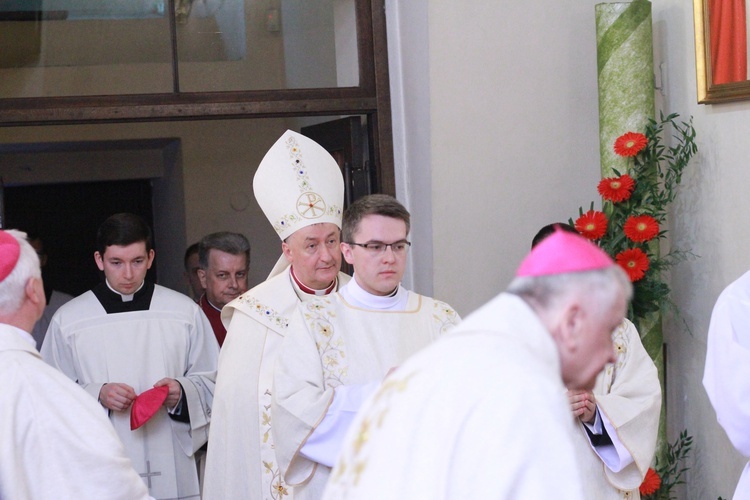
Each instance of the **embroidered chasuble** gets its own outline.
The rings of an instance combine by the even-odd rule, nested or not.
[[[203,500],[248,499],[257,500],[291,498],[293,489],[282,480],[275,454],[273,437],[271,433],[271,396],[273,368],[290,320],[301,301],[311,300],[315,296],[304,293],[294,284],[288,266],[284,271],[241,295],[223,308],[222,319],[227,329],[227,335],[220,354],[204,483]],[[347,274],[338,273],[338,287],[344,286],[350,279]]]
[[[576,427],[573,439],[582,473],[587,498],[594,500],[640,499],[639,487],[653,458],[655,451],[661,405],[661,392],[656,367],[641,343],[639,335],[634,325],[626,319],[611,335],[617,355],[615,364],[608,364],[598,377],[593,391],[599,411],[606,415],[609,422],[608,433],[626,448],[633,460],[619,472],[613,472],[594,451],[582,423],[576,419]]]
[[[97,401],[102,385],[108,382],[129,384],[138,395],[166,376],[175,379],[182,385],[183,420],[189,413],[189,423],[170,418],[164,406],[143,427],[130,431],[130,410],[122,412],[109,411],[109,417],[135,468],[149,489],[149,494],[158,499],[199,498],[198,478],[194,454],[207,440],[218,352],[218,345],[207,318],[190,298],[161,286],[145,283],[128,303],[102,284],[69,302],[59,309],[53,318],[42,349],[44,359],[80,385]]]
[[[377,392],[363,406],[352,424],[325,491],[324,499],[433,500],[471,499],[515,500],[520,499],[551,499],[578,500],[585,498],[571,440],[573,421],[561,377],[558,351],[551,337],[532,310],[519,297],[501,294],[465,319],[447,335],[409,359],[387,378]]]
[[[7,324],[0,324],[0,379],[4,380],[0,396],[0,498],[11,500],[22,499],[112,499],[148,500],[147,489],[127,458],[124,448],[106,417],[106,412],[79,387],[58,371],[43,362],[29,334]]]
[[[358,308],[347,303],[341,293],[303,303],[289,328],[276,364],[272,413],[274,421],[273,432],[276,445],[276,455],[287,482],[295,486],[295,500],[320,498],[331,468],[315,462],[300,453],[300,449],[320,424],[333,400],[335,387],[379,383],[391,368],[397,367],[413,354],[425,347],[460,321],[457,313],[448,304],[409,291],[405,311],[382,311]]]

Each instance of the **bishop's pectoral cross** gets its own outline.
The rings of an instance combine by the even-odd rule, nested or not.
[[[147,480],[147,485],[149,489],[152,487],[151,482],[151,477],[154,476],[160,476],[162,472],[151,472],[150,467],[150,461],[147,460],[146,465],[147,463],[147,472],[142,474],[138,474],[142,477],[145,477]]]

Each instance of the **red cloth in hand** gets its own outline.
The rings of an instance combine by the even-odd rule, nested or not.
[[[135,430],[145,424],[159,409],[162,406],[168,395],[169,387],[165,385],[150,389],[138,395],[132,404],[130,418],[131,430]]]

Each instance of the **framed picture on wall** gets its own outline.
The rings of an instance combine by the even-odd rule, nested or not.
[[[750,76],[748,72],[748,36],[747,0],[694,0],[694,17],[698,103],[709,104],[750,99]]]

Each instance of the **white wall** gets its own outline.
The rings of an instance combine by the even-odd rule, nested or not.
[[[506,287],[537,229],[546,223],[577,216],[578,207],[599,199],[594,186],[599,181],[598,118],[594,8],[597,1],[456,2],[447,0],[387,1],[391,66],[393,108],[398,196],[407,202],[416,220],[431,218],[433,254],[417,245],[413,257],[432,263],[432,269],[416,268],[415,284],[434,285],[432,292],[466,314]],[[750,103],[698,106],[696,100],[692,4],[683,0],[662,0],[653,5],[656,67],[665,62],[666,96],[658,95],[657,104],[665,111],[695,117],[700,152],[683,181],[681,193],[674,207],[671,234],[673,245],[691,249],[702,258],[682,264],[673,271],[674,298],[693,336],[676,320],[667,320],[664,334],[668,345],[668,437],[671,442],[684,427],[696,439],[687,474],[689,489],[680,498],[729,498],[745,461],[734,451],[717,423],[701,385],[706,332],[712,306],[722,288],[750,267],[748,217]],[[420,104],[428,94],[430,104]],[[427,31],[422,27],[427,14]]]
[[[700,257],[675,268],[672,280],[674,296],[690,332],[677,320],[668,323],[665,335],[668,346],[668,433],[673,441],[680,429],[687,428],[696,441],[688,475],[689,498],[730,498],[745,461],[734,450],[720,427],[701,384],[706,348],[706,334],[713,304],[723,288],[750,268],[750,231],[748,226],[750,206],[746,187],[750,181],[750,101],[715,105],[697,105],[692,4],[677,0],[662,0],[654,4],[655,62],[665,62],[667,78],[667,94],[664,99],[664,108],[694,117],[699,153],[684,179],[680,195],[672,210],[672,243],[680,248],[690,249]]]
[[[593,5],[578,1],[544,2],[456,2],[437,0],[428,2],[396,2],[402,20],[422,17],[427,6],[428,23],[427,40],[417,39],[410,23],[400,22],[401,50],[409,64],[427,64],[425,85],[408,80],[393,92],[395,116],[399,104],[405,105],[404,155],[396,154],[397,168],[412,172],[426,163],[431,175],[418,178],[408,174],[407,199],[418,200],[429,191],[431,210],[414,201],[410,205],[415,218],[430,217],[432,228],[434,295],[451,303],[464,315],[504,289],[530,245],[531,238],[542,225],[577,215],[578,207],[595,199],[598,170],[598,123]],[[430,96],[427,109],[411,109],[415,100],[424,99],[423,92]]]
[[[430,102],[428,20],[428,0],[411,0],[407,2],[396,0],[386,0],[386,11],[388,36],[389,73],[391,85],[392,118],[396,188],[396,197],[409,208],[412,215],[410,237],[413,245],[404,279],[405,286],[418,292],[432,296],[434,287],[432,205],[432,183],[430,145]]]

